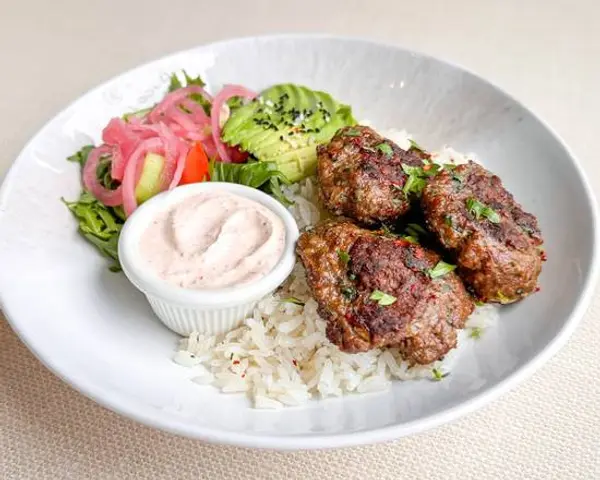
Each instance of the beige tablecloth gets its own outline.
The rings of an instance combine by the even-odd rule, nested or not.
[[[596,0],[556,0],[350,1],[305,0],[293,2],[257,0],[197,1],[114,0],[98,2],[76,0],[60,1],[0,0],[0,90],[2,94],[0,173],[8,167],[26,141],[46,120],[80,93],[123,70],[172,51],[223,38],[270,32],[315,31],[370,37],[417,49],[464,65],[496,82],[550,122],[575,150],[597,190],[600,185],[600,164],[597,158],[600,69],[600,6]],[[386,444],[325,452],[274,453],[208,445],[146,428],[97,406],[54,377],[28,351],[0,318],[0,479],[17,479],[260,478],[294,478],[521,479],[600,479],[600,354],[600,298],[598,294],[592,307],[566,348],[522,386],[479,412],[428,433]]]

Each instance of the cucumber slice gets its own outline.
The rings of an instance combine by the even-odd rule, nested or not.
[[[165,163],[165,160],[163,156],[153,153],[148,153],[145,157],[141,176],[135,191],[136,199],[139,205],[161,191],[161,178]]]

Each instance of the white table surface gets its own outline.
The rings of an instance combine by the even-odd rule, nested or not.
[[[600,161],[596,155],[600,129],[600,1],[535,0],[378,0],[230,1],[80,0],[0,0],[0,90],[3,94],[0,121],[0,175],[4,173],[29,137],[60,109],[88,89],[122,71],[170,52],[228,37],[285,32],[322,32],[366,37],[400,45],[464,65],[502,87],[550,123],[579,156],[596,192],[600,186]],[[600,298],[599,294],[568,345],[527,382],[481,411],[425,434],[386,444],[327,452],[274,453],[208,445],[145,428],[107,411],[67,387],[37,362],[0,317],[0,478],[116,478],[283,478],[538,479],[600,479]]]

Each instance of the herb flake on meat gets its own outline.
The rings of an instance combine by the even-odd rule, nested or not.
[[[386,143],[382,143],[376,146],[376,148],[384,154],[387,156],[385,157],[391,158],[393,155],[393,150],[391,146]]]
[[[387,306],[391,305],[395,303],[397,299],[393,296],[379,290],[374,290],[370,295],[369,299],[376,301],[380,306]]]
[[[360,130],[359,130],[355,128],[348,128],[344,130],[344,136],[357,137],[361,135]]]
[[[417,150],[423,152],[425,152],[425,150],[418,144],[413,139],[409,139],[410,147],[412,149]]]
[[[500,223],[501,219],[500,215],[494,210],[476,199],[471,197],[466,200],[466,205],[469,212],[478,220],[482,217],[487,219],[493,223]]]
[[[355,288],[351,286],[346,286],[341,288],[341,292],[346,299],[350,301],[355,300],[353,299],[357,297],[357,292]]]
[[[456,265],[449,264],[443,261],[439,261],[434,268],[428,270],[427,272],[429,276],[433,279],[441,277],[451,272],[456,269]]]
[[[337,250],[337,254],[339,258],[343,263],[347,265],[350,261],[350,256],[347,251],[341,250]]]

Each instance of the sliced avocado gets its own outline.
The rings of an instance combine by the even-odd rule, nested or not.
[[[162,175],[163,169],[165,164],[165,160],[163,156],[153,153],[148,153],[145,158],[141,175],[135,190],[136,201],[140,204],[157,194],[161,191]]]
[[[222,138],[225,143],[238,146],[243,150],[249,152],[260,161],[275,162],[290,181],[295,182],[316,172],[316,145],[328,142],[339,128],[357,123],[349,106],[340,104],[327,93],[313,90],[306,87],[292,84],[283,84],[274,86],[262,92],[258,98],[236,110],[227,121],[223,129]]]

